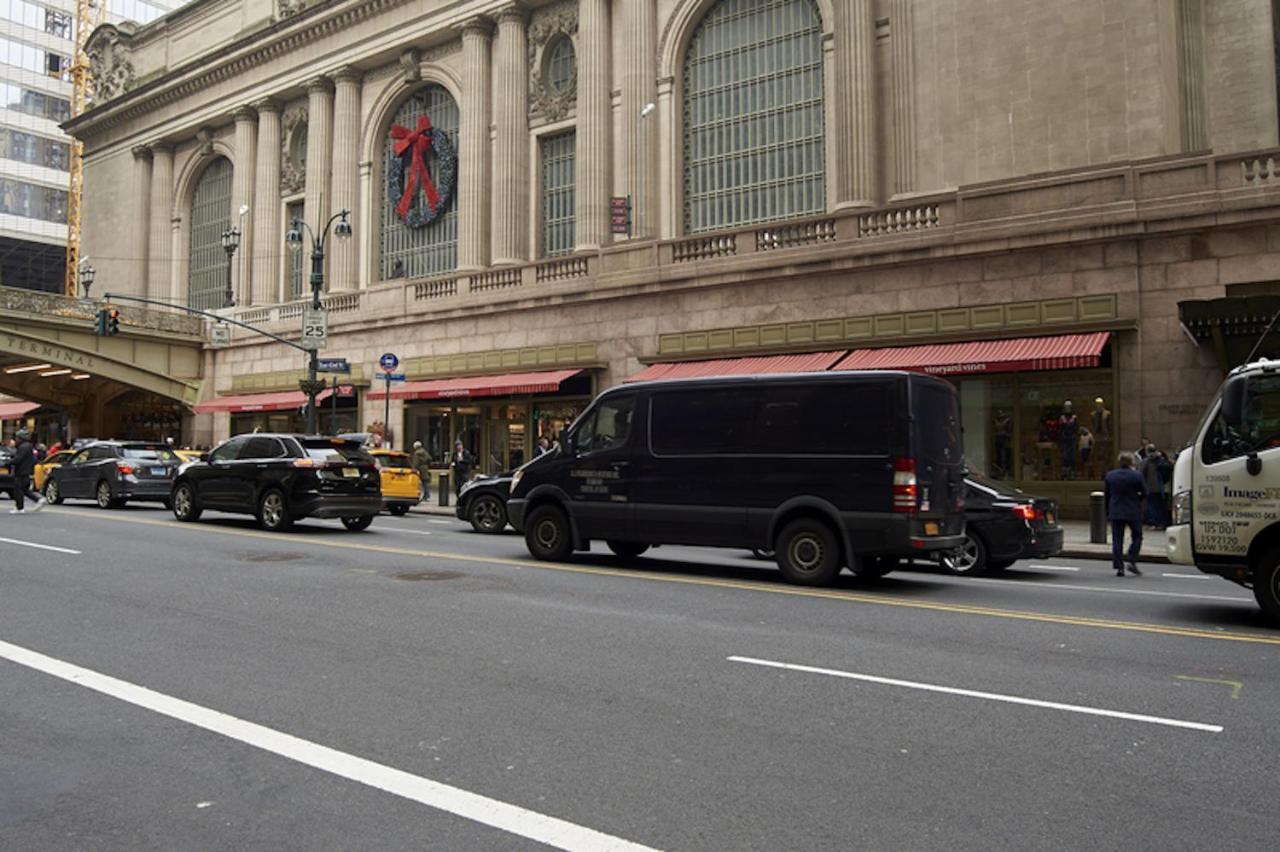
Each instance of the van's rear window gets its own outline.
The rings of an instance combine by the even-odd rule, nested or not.
[[[917,452],[922,459],[935,463],[958,464],[963,456],[957,395],[950,387],[938,385],[932,381],[913,381]]]
[[[175,461],[179,460],[175,453],[167,448],[122,447],[122,456],[126,459],[144,461]]]

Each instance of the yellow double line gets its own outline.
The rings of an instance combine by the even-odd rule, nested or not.
[[[623,569],[414,549],[350,541],[338,541],[328,536],[322,541],[309,536],[217,527],[70,509],[57,509],[58,514],[73,514],[100,520],[165,527],[169,529],[209,533],[367,552],[544,570],[748,591],[986,617],[1214,640],[1270,645],[1280,645],[1280,635],[1275,636],[1038,612],[958,604],[925,602],[871,594],[725,579],[674,575],[627,568]]]

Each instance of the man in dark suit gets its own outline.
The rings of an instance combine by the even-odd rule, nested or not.
[[[1147,490],[1141,473],[1134,469],[1135,459],[1132,453],[1124,452],[1119,455],[1117,467],[1106,474],[1104,481],[1104,491],[1108,519],[1111,525],[1113,560],[1113,567],[1118,577],[1124,577],[1124,565],[1122,560],[1124,534],[1127,527],[1130,533],[1131,540],[1128,552],[1128,570],[1135,575],[1141,574],[1136,565],[1143,538],[1142,519]]]

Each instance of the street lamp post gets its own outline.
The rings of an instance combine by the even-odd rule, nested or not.
[[[311,257],[312,265],[310,277],[313,311],[322,309],[321,295],[324,283],[325,241],[332,226],[334,238],[346,240],[352,236],[352,227],[349,220],[350,211],[345,209],[332,216],[318,234],[300,218],[293,219],[286,237],[287,247],[293,252],[300,252],[304,246],[303,233],[304,229],[311,240]],[[313,348],[309,352],[308,378],[300,382],[300,388],[308,397],[306,430],[310,434],[316,434],[318,430],[317,396],[326,388],[325,382],[318,380],[318,350]]]
[[[233,287],[233,257],[240,244],[241,233],[238,227],[233,226],[223,231],[221,240],[223,248],[227,256],[227,270],[226,287],[223,308],[235,307],[235,301]]]
[[[88,299],[91,287],[95,278],[96,272],[92,266],[88,265],[82,265],[78,274],[78,278],[83,294],[83,298]]]

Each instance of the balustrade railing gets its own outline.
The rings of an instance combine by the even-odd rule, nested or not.
[[[69,298],[60,294],[5,287],[0,287],[0,310],[34,315],[86,320],[91,325],[103,304],[102,300]],[[125,304],[112,306],[120,309],[120,320],[123,325],[148,330],[199,337],[204,336],[204,321],[197,317]]]
[[[432,279],[413,283],[414,300],[419,301],[443,298],[458,295],[458,280],[454,278],[446,278],[444,279]]]
[[[471,292],[481,292],[505,289],[517,287],[523,283],[522,268],[518,267],[509,267],[478,274],[471,277],[470,288]]]
[[[938,205],[924,205],[879,211],[858,216],[858,237],[862,238],[924,230],[939,227],[940,221]]]
[[[733,256],[737,254],[737,234],[726,234],[681,240],[674,243],[672,250],[673,261],[678,263],[699,260]]]
[[[588,261],[586,257],[570,257],[537,264],[535,268],[535,279],[537,283],[573,279],[587,276],[589,272]]]
[[[1241,173],[1243,182],[1247,187],[1275,180],[1280,175],[1277,171],[1277,159],[1273,156],[1248,158],[1241,161]]]
[[[755,243],[757,251],[769,251],[779,249],[808,246],[837,240],[836,220],[832,218],[819,221],[800,223],[790,225],[784,224],[767,227],[755,231]]]

